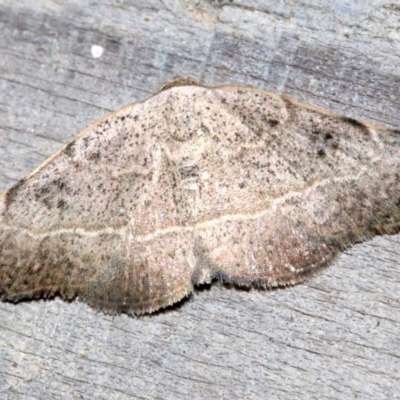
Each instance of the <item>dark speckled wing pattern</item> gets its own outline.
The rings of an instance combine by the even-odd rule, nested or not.
[[[91,125],[54,156],[0,197],[0,297],[10,301],[58,294],[67,299],[78,297],[104,312],[146,313],[173,304],[191,293],[195,285],[210,282],[215,278],[240,285],[268,287],[298,283],[330,263],[339,252],[352,244],[378,234],[399,232],[400,215],[400,135],[397,131],[370,126],[314,109],[264,91],[234,86],[207,88],[186,81],[166,85],[161,92],[147,100],[124,108]]]

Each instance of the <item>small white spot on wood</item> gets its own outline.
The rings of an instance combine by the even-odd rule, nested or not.
[[[95,58],[100,58],[103,54],[104,50],[102,46],[97,45],[93,45],[91,48],[91,53],[94,59]]]

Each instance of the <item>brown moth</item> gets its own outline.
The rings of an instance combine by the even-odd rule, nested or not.
[[[371,126],[308,107],[274,94],[250,88],[232,86],[206,88],[185,80],[166,85],[162,91],[145,101],[123,108],[92,124],[56,154],[0,197],[0,297],[9,301],[58,294],[67,299],[79,298],[107,313],[125,312],[132,314],[151,312],[179,301],[193,291],[194,286],[217,279],[245,286],[271,287],[298,283],[325,267],[346,247],[379,234],[393,234],[400,230],[400,132]]]

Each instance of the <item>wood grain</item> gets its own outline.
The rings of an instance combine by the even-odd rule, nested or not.
[[[0,191],[6,190],[50,156],[90,122],[119,107],[147,97],[176,75],[187,76],[208,85],[234,84],[247,85],[276,92],[303,102],[354,118],[399,129],[400,67],[400,42],[396,29],[400,16],[398,8],[388,1],[376,5],[372,2],[321,1],[317,3],[254,1],[126,1],[85,3],[76,1],[6,1],[0,3]],[[289,289],[269,291],[243,291],[218,285],[202,288],[179,306],[156,315],[138,318],[105,316],[78,302],[67,303],[60,300],[26,302],[17,304],[0,303],[0,393],[2,398],[17,399],[83,398],[230,399],[354,398],[371,399],[400,399],[400,300],[400,235],[378,238],[352,249],[321,275],[305,284]],[[104,54],[95,59],[90,51],[93,45],[103,46]]]

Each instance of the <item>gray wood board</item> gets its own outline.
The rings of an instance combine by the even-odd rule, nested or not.
[[[270,90],[343,115],[383,125],[400,128],[399,98],[400,94],[400,7],[394,2],[313,1],[231,1],[139,0],[106,2],[0,0],[0,191],[6,190],[31,171],[92,121],[119,107],[149,97],[165,82],[177,75],[188,76],[208,85],[241,84]],[[112,317],[98,313],[79,301],[43,300],[13,304],[0,302],[0,396],[7,399],[108,398],[207,399],[227,398],[391,399],[400,398],[400,271],[399,267],[400,235],[378,238],[350,249],[327,271],[306,283],[292,288],[267,291],[246,291],[217,284],[202,288],[180,305],[154,315],[135,318],[124,315]],[[92,45],[104,48],[102,57],[93,58]]]

